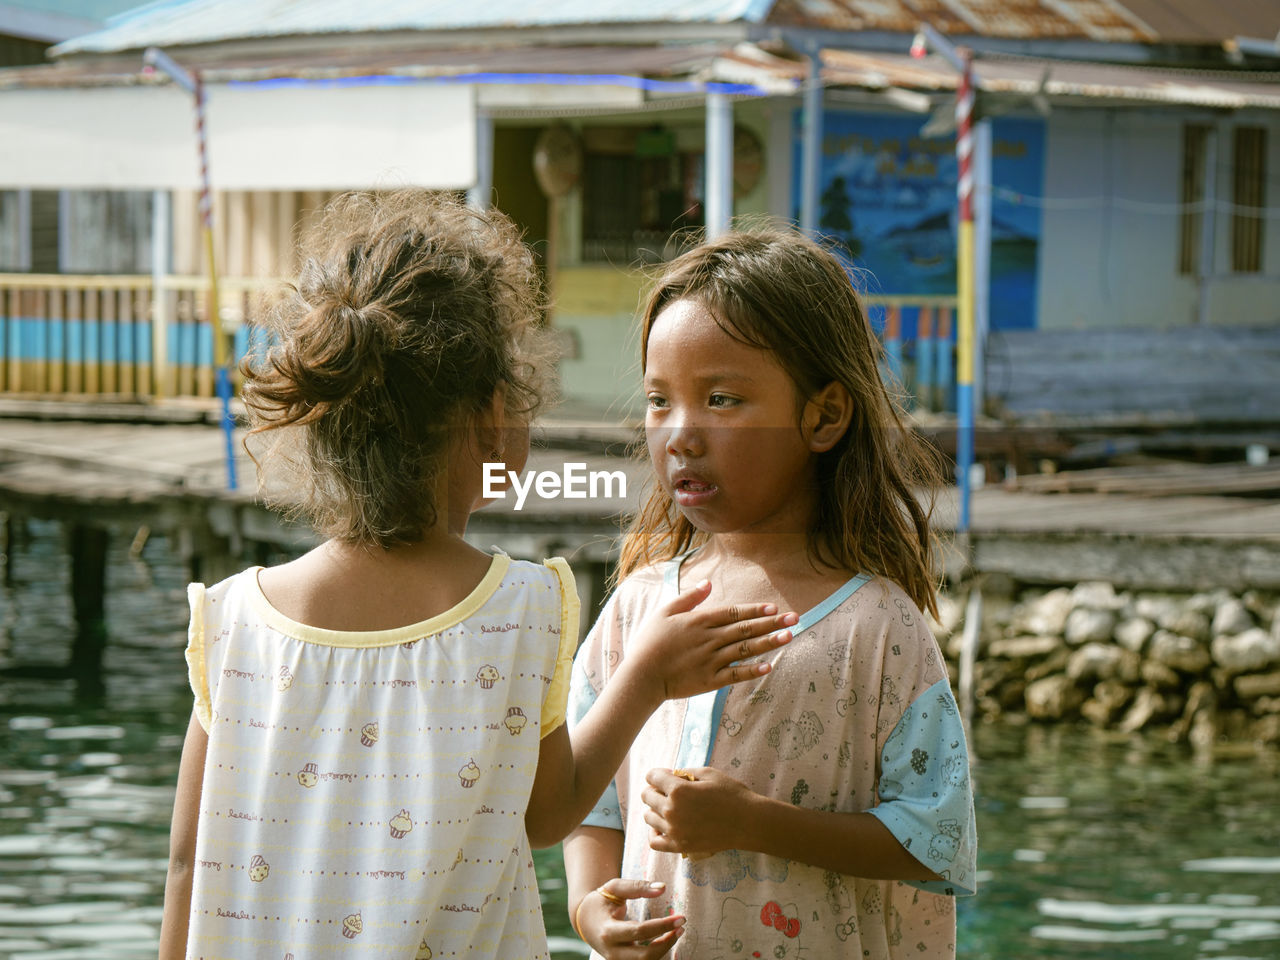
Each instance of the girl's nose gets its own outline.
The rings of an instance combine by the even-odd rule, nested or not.
[[[666,433],[664,446],[668,454],[683,456],[698,456],[702,454],[705,446],[702,435],[702,431],[686,417],[671,417],[665,425]]]

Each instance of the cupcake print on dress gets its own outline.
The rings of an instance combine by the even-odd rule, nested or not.
[[[355,939],[363,930],[363,923],[360,915],[358,912],[345,917],[342,924],[342,935],[348,939]]]
[[[318,771],[316,763],[307,763],[304,767],[297,775],[297,780],[302,786],[307,788],[314,787],[318,781]]]
[[[360,741],[363,746],[367,747],[371,747],[379,740],[379,725],[375,720],[366,724],[361,728],[360,735]]]
[[[481,771],[472,759],[458,771],[461,784],[464,788],[468,788],[472,787],[481,775]]]
[[[282,665],[278,674],[276,684],[278,690],[282,692],[288,689],[291,685],[294,678],[287,665]]]
[[[268,877],[270,866],[261,855],[255,855],[250,862],[248,873],[250,880],[254,882],[262,882]]]
[[[477,671],[476,678],[482,689],[491,689],[500,677],[498,670],[492,664],[486,664]]]
[[[389,822],[390,836],[395,839],[402,839],[413,827],[413,823],[406,809],[401,809],[398,814],[391,818]]]
[[[514,706],[508,709],[504,723],[510,734],[514,736],[521,733],[527,722],[527,718],[520,707]]]

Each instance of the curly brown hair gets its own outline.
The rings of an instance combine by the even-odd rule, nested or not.
[[[842,383],[853,399],[853,417],[843,437],[832,449],[816,456],[818,502],[807,533],[811,555],[837,568],[883,576],[899,584],[919,607],[936,613],[938,543],[929,523],[942,476],[939,454],[907,425],[901,405],[881,377],[883,353],[845,268],[831,252],[792,230],[761,228],[731,233],[686,252],[668,265],[647,299],[641,322],[641,366],[645,367],[650,332],[659,313],[678,300],[693,300],[706,308],[730,337],[770,353],[794,381],[802,402],[832,382]],[[669,495],[657,483],[625,534],[618,571],[619,579],[646,564],[670,559],[707,540],[677,508]]]
[[[498,385],[505,385],[509,412],[532,417],[549,387],[549,359],[544,332],[538,328],[541,302],[535,262],[514,224],[500,212],[474,210],[449,197],[403,189],[392,193],[350,193],[337,198],[323,212],[304,247],[301,274],[268,321],[273,347],[242,362],[243,396],[255,435],[284,428],[268,451],[290,474],[282,495],[266,493],[276,505],[308,517],[321,534],[347,542],[385,547],[417,541],[438,517],[432,494],[451,432],[492,400]]]

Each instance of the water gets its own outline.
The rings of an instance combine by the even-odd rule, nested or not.
[[[1280,956],[1280,756],[1238,744],[1205,759],[1155,738],[1118,737],[1072,728],[982,726],[974,734],[983,884],[980,896],[960,902],[961,958],[1048,958],[1069,957],[1231,960]],[[8,585],[0,585],[0,669],[18,667],[22,675],[0,674],[0,958],[51,960],[153,958],[159,928],[173,787],[190,706],[182,655],[186,612],[184,573],[161,539],[151,541],[136,561],[121,541],[113,544],[108,576],[108,646],[101,687],[58,675],[69,654],[73,632],[62,529],[54,523],[30,521],[14,546]],[[565,918],[563,870],[555,849],[536,857],[554,956],[568,958],[584,955]]]

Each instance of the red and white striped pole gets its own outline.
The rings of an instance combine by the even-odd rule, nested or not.
[[[226,365],[226,346],[221,331],[219,293],[218,288],[213,227],[213,202],[209,172],[206,126],[206,101],[203,81],[198,72],[192,72],[195,117],[201,180],[199,207],[209,279],[209,292],[207,310],[213,338],[213,359],[215,367],[221,369]]]
[[[212,355],[215,372],[216,391],[221,400],[223,429],[225,439],[228,486],[233,490],[238,487],[233,439],[234,419],[230,411],[231,387],[226,345],[221,328],[213,227],[213,201],[209,170],[206,125],[206,102],[204,88],[199,72],[188,72],[159,48],[149,46],[144,53],[144,62],[148,68],[159,68],[194,98],[195,124],[201,182],[199,205],[209,281],[207,316],[212,338]]]
[[[956,106],[956,150],[958,165],[958,176],[957,191],[961,222],[972,222],[972,191],[973,187],[972,164],[972,116],[974,101],[972,86],[972,68],[971,57],[967,51],[961,51],[964,67],[959,82]]]
[[[199,205],[210,285],[207,312],[213,338],[213,355],[215,367],[220,368],[226,365],[226,351],[221,332],[216,264],[213,237],[213,211],[209,169],[206,124],[206,101],[203,83],[199,73],[186,70],[159,48],[149,47],[144,53],[144,62],[148,68],[159,68],[194,98],[195,125],[201,181]]]
[[[960,500],[957,533],[967,533],[970,525],[971,476],[974,460],[974,439],[975,417],[973,390],[974,368],[974,331],[975,315],[973,185],[972,156],[973,152],[972,119],[974,103],[971,53],[964,49],[960,54],[963,64],[956,102],[956,134],[958,221],[957,304],[957,465]]]

